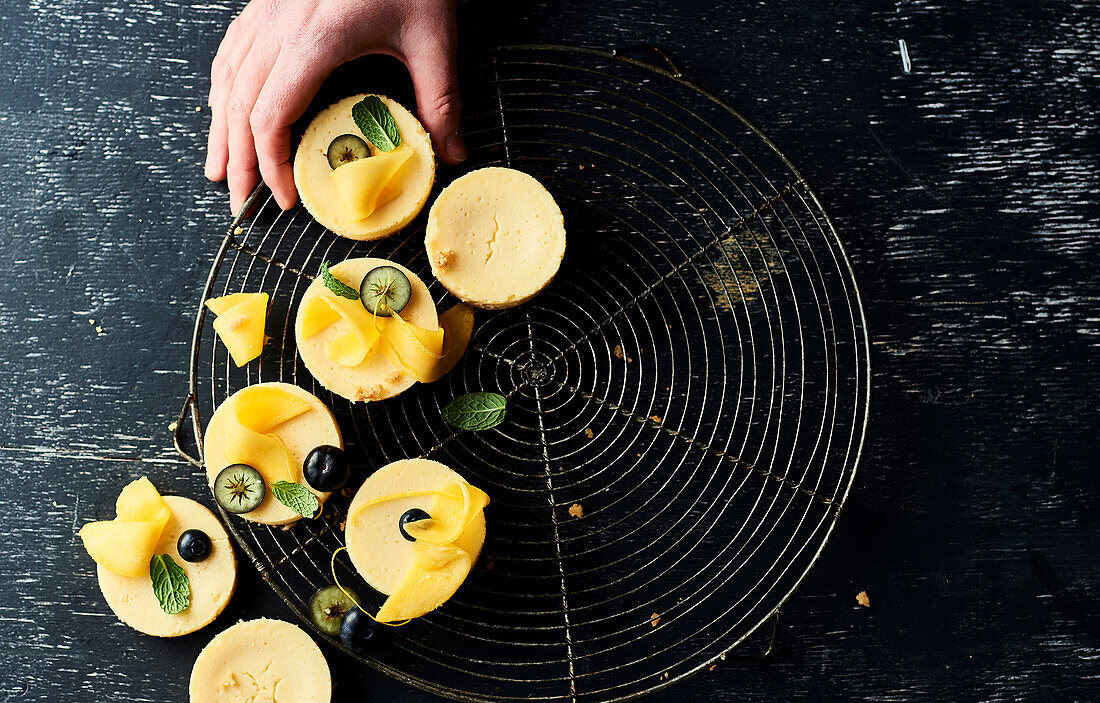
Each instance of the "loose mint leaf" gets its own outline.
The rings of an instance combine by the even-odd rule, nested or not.
[[[312,518],[317,512],[319,508],[318,498],[309,490],[300,484],[286,481],[278,481],[271,485],[271,492],[276,499],[302,516]]]
[[[460,396],[454,399],[445,406],[442,411],[443,419],[449,424],[459,429],[477,431],[490,429],[502,423],[506,416],[506,398],[496,393],[484,392],[472,392]]]
[[[187,609],[190,605],[191,591],[188,578],[183,568],[176,564],[170,555],[164,554],[152,556],[150,563],[150,576],[154,593],[162,610],[168,614],[177,614]]]
[[[358,300],[360,296],[358,291],[339,280],[335,275],[330,272],[328,262],[324,262],[321,267],[321,275],[325,286],[336,295],[353,300]]]
[[[352,116],[357,125],[367,139],[383,152],[391,151],[400,145],[402,141],[399,129],[389,109],[379,97],[370,95],[352,107]]]

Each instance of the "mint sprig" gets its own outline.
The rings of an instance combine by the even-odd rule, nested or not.
[[[188,578],[185,571],[167,554],[161,554],[152,556],[150,563],[149,571],[154,593],[162,610],[169,615],[177,614],[187,609],[190,604],[191,592]]]
[[[329,265],[327,261],[321,265],[321,275],[324,285],[337,296],[343,297],[352,300],[358,300],[360,297],[358,291],[339,280],[329,269]]]
[[[505,419],[507,411],[507,401],[505,397],[495,393],[485,392],[471,392],[457,397],[448,403],[442,410],[443,419],[449,424],[459,429],[465,430],[478,431],[490,429],[502,423]]]
[[[317,512],[319,508],[319,502],[316,496],[309,490],[300,484],[286,481],[279,481],[272,484],[270,488],[273,496],[280,502],[304,517],[312,518]]]
[[[389,109],[378,96],[370,95],[352,107],[352,116],[357,125],[366,138],[380,150],[384,152],[391,151],[400,145],[402,141],[399,129]]]

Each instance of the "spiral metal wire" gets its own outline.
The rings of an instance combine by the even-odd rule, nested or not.
[[[399,679],[454,700],[614,701],[645,695],[713,664],[773,617],[817,560],[849,492],[863,443],[869,402],[869,347],[859,292],[837,232],[814,193],[794,167],[754,125],[719,99],[684,80],[669,61],[666,69],[620,54],[556,46],[504,47],[467,67],[467,168],[505,164],[533,174],[553,193],[565,215],[569,239],[566,261],[551,287],[522,308],[480,313],[467,357],[451,375],[384,402],[354,405],[324,390],[307,372],[297,355],[291,322],[300,296],[323,262],[361,256],[393,258],[432,282],[423,246],[424,215],[404,231],[379,242],[359,243],[336,237],[299,208],[284,214],[261,188],[253,196],[258,213],[230,228],[218,252],[202,298],[238,291],[269,291],[268,343],[259,361],[237,370],[217,343],[201,306],[196,320],[189,394],[179,425],[189,412],[200,453],[203,421],[229,394],[251,383],[282,379],[316,393],[336,412],[359,476],[400,457],[427,456],[452,466],[490,494],[489,533],[482,558],[456,596],[440,610],[393,631],[390,641],[363,662]],[[338,494],[320,517],[282,530],[224,516],[238,543],[270,585],[305,622],[311,593],[330,582],[330,557],[342,544],[348,496]],[[453,397],[474,390],[496,391],[509,397],[509,420],[493,431],[457,433],[442,422],[439,408]],[[375,608],[381,601],[341,558],[337,574]],[[429,286],[441,309],[451,303],[437,282]]]

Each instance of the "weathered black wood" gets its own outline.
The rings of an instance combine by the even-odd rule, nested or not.
[[[720,94],[765,128],[818,188],[847,242],[867,297],[875,356],[875,388],[871,432],[855,491],[823,559],[785,611],[775,652],[765,665],[730,661],[653,699],[1095,700],[1100,686],[1098,600],[1098,341],[1100,337],[1100,138],[1100,10],[1090,2],[935,3],[699,2],[611,1],[463,4],[462,45],[539,41],[606,47],[651,43],[665,47],[689,78]],[[191,318],[203,279],[229,215],[224,189],[202,180],[209,59],[240,3],[14,2],[0,6],[0,61],[7,71],[0,97],[0,221],[4,223],[0,328],[6,337],[0,356],[0,483],[5,547],[0,554],[0,624],[0,701],[184,701],[191,662],[211,634],[239,618],[290,614],[249,569],[227,614],[206,631],[171,642],[144,638],[114,620],[98,595],[93,570],[73,534],[78,524],[108,514],[113,496],[127,479],[147,472],[168,492],[202,495],[203,479],[172,453],[168,431],[184,392]],[[431,699],[329,652],[339,700]],[[908,45],[912,72],[904,73],[898,39]],[[870,610],[854,603],[861,589],[872,597]]]

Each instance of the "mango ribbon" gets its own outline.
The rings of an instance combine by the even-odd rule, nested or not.
[[[415,538],[412,564],[398,585],[383,604],[375,619],[385,623],[408,619],[433,610],[451,597],[461,584],[472,565],[472,555],[454,544],[473,520],[489,503],[488,495],[468,483],[456,481],[446,485],[440,490],[403,492],[380,497],[362,504],[351,515],[348,521],[353,521],[364,510],[376,505],[397,499],[430,495],[434,497],[428,514],[436,517],[406,524],[405,531]]]
[[[164,529],[171,516],[171,510],[146,476],[126,485],[116,500],[116,516],[115,520],[92,522],[83,526],[79,533],[86,549],[96,562],[112,572],[122,576],[134,577],[148,574],[149,564]]]
[[[381,340],[382,351],[393,366],[406,372],[418,381],[430,380],[438,360],[442,358],[444,332],[442,328],[431,330],[414,325],[395,313],[388,317],[376,316],[367,311],[359,301],[354,301],[331,294],[326,290],[306,301],[301,330],[303,338],[310,338],[328,326],[337,325],[337,334],[326,343],[325,354],[333,361],[345,367],[352,367],[360,365]]]
[[[253,467],[262,475],[269,485],[281,480],[297,482],[297,474],[295,462],[282,439],[272,432],[276,427],[312,409],[309,403],[282,389],[268,386],[253,386],[241,391],[236,398],[232,409],[235,422],[231,423],[225,438],[225,455],[229,463],[242,463]]]
[[[354,222],[367,218],[379,208],[397,196],[401,192],[394,184],[395,178],[413,154],[413,150],[408,144],[405,143],[389,152],[381,152],[367,158],[362,158],[342,165],[332,171],[332,178],[350,221]]]

